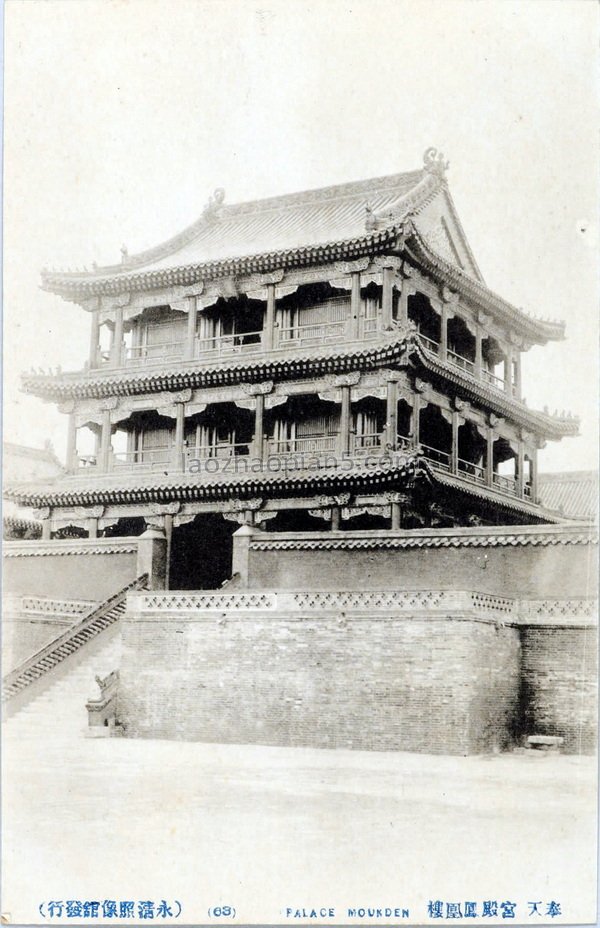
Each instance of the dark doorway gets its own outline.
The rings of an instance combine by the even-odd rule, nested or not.
[[[311,516],[307,510],[291,510],[280,510],[275,517],[267,523],[267,530],[270,532],[296,532],[325,531],[329,530],[331,526],[330,520],[326,520]]]
[[[342,521],[340,526],[342,530],[351,531],[376,530],[388,530],[390,527],[390,519],[379,515],[373,515],[368,513],[364,513],[350,519]]]
[[[194,517],[194,521],[173,529],[171,545],[169,588],[173,590],[187,590],[218,589],[232,574],[233,533],[239,528],[239,523],[224,519],[222,515],[215,513],[208,513]]]
[[[147,525],[143,517],[131,517],[129,518],[121,518],[114,524],[110,525],[101,532],[104,538],[117,537],[121,537],[140,536],[145,530]]]

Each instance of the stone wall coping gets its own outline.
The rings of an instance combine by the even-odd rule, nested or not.
[[[60,599],[11,593],[6,593],[3,598],[3,608],[5,614],[13,612],[52,616],[80,616],[89,611],[97,605],[97,601],[91,600]]]
[[[588,545],[598,543],[597,527],[586,523],[564,523],[556,525],[501,526],[497,527],[484,526],[457,528],[361,531],[350,531],[271,533],[256,531],[250,542],[250,550],[350,550],[375,548],[446,547],[475,547],[528,545],[537,546],[569,544]]]
[[[114,554],[119,553],[136,553],[138,548],[138,538],[133,536],[111,538],[79,539],[24,540],[3,542],[3,555],[8,558],[25,557]]]
[[[448,618],[482,619],[508,625],[542,625],[589,626],[597,623],[598,604],[596,599],[540,600],[522,601],[473,591],[435,590],[401,591],[355,591],[259,590],[235,593],[221,593],[217,591],[179,592],[137,592],[128,594],[127,619],[162,622],[165,618],[184,617],[186,621],[203,621],[212,614],[228,620],[236,616],[269,618],[283,615],[299,618],[333,613],[342,619],[350,612],[353,618],[397,614],[421,617],[440,614]]]

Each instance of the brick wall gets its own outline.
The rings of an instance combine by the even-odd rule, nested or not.
[[[462,589],[518,598],[564,598],[596,595],[597,545],[556,544],[545,546],[510,545],[499,547],[486,546],[436,547],[432,546],[398,549],[352,550],[256,550],[250,547],[248,587],[252,589],[396,589],[401,590]]]
[[[103,601],[136,577],[137,539],[116,539],[109,542],[103,540],[95,541],[84,540],[39,542],[35,541],[7,542],[4,546],[3,587],[6,592],[62,599],[83,599]]]
[[[597,711],[597,630],[593,627],[529,627],[522,628],[522,697],[525,709],[525,733],[530,734],[560,735],[565,738],[565,751],[586,753],[593,751],[596,743]]]
[[[130,736],[189,739],[211,742],[272,744],[462,754],[499,750],[508,745],[513,732],[519,685],[519,630],[460,616],[449,617],[413,616],[345,617],[341,614],[300,615],[266,614],[257,617],[214,613],[161,615],[160,622],[129,614],[123,625],[123,642],[118,713]]]

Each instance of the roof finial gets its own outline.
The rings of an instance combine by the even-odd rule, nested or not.
[[[374,212],[372,207],[368,201],[365,205],[365,227],[366,231],[373,231],[376,227],[376,220]]]
[[[449,162],[445,161],[444,158],[443,153],[434,147],[429,147],[424,153],[423,158],[424,166],[424,170],[441,178],[445,177],[445,173],[449,166]]]
[[[224,201],[225,197],[225,189],[220,187],[215,189],[214,193],[209,199],[202,212],[202,218],[207,219],[213,219],[217,217],[218,212]]]
[[[120,249],[121,257],[121,262],[124,263],[127,261],[128,257],[128,249],[126,245],[122,244]]]

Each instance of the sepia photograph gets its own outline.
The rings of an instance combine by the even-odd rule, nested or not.
[[[2,793],[1,924],[6,925],[220,926],[597,925],[598,482],[599,6],[584,0],[4,0]]]

